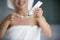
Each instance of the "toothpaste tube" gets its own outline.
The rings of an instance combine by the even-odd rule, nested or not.
[[[33,8],[29,11],[29,15],[33,15],[34,14],[33,10],[34,12],[34,9],[40,7],[43,3],[40,1],[38,1]]]

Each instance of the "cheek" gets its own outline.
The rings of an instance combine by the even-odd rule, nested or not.
[[[28,3],[28,1],[26,0],[24,0],[27,5]]]
[[[18,0],[15,0],[14,3],[17,4],[18,2]]]
[[[18,0],[14,1],[15,6],[19,5],[18,4],[18,1],[16,1]]]

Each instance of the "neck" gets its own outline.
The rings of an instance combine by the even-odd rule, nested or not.
[[[24,8],[22,9],[18,9],[16,12],[20,15],[27,16],[28,14],[28,8]]]

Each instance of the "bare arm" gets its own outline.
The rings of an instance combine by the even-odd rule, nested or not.
[[[2,39],[9,25],[9,21],[3,20],[0,25],[0,39]]]
[[[49,25],[46,21],[44,17],[43,16],[39,19],[38,20],[39,26],[41,27],[43,32],[46,36],[51,37],[51,29]]]
[[[12,21],[17,20],[17,17],[19,20],[20,17],[21,16],[15,13],[13,13],[9,15],[5,18],[3,20],[0,25],[0,39],[2,39],[7,29]]]
[[[36,8],[34,12],[34,14],[37,19],[38,23],[41,28],[43,32],[46,36],[51,37],[51,29],[49,25],[45,19],[43,15],[43,11],[42,8]]]

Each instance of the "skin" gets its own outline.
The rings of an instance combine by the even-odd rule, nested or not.
[[[36,25],[40,27],[38,28],[41,28],[46,36],[49,37],[51,37],[51,29],[49,25],[43,15],[43,11],[42,8],[37,8],[34,10],[34,14],[31,16],[28,17],[30,18],[23,18],[23,19],[19,16],[23,15],[21,16],[27,16],[28,10],[27,3],[28,5],[28,0],[13,0],[14,5],[16,8],[16,12],[11,12],[13,13],[9,15],[3,19],[0,25],[0,39],[2,39],[7,29],[8,29],[15,25]],[[18,5],[18,3],[19,3],[19,4]],[[16,20],[17,20],[17,21],[16,22]]]

